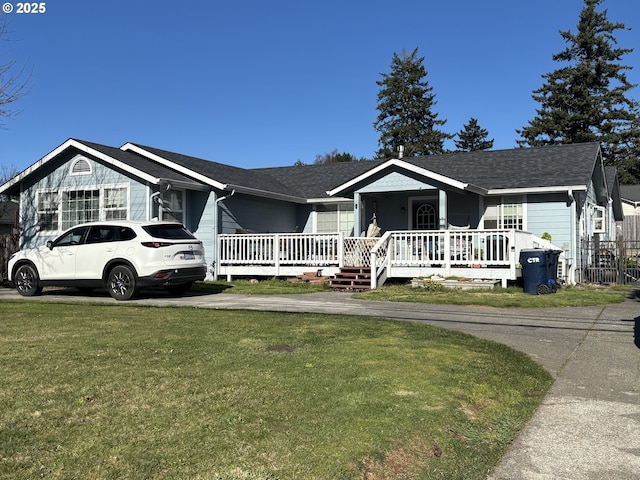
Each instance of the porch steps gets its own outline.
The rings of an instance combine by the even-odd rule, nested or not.
[[[330,283],[330,277],[321,275],[319,276],[317,271],[312,272],[305,272],[302,274],[292,278],[289,278],[289,282],[294,283],[308,283],[315,284]]]
[[[330,281],[330,285],[333,290],[340,291],[357,291],[370,290],[371,284],[371,277],[370,268],[366,267],[341,267],[340,272],[336,274]]]

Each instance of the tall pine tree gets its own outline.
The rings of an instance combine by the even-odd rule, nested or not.
[[[383,78],[376,82],[381,88],[377,97],[379,114],[373,127],[380,133],[378,158],[385,158],[397,156],[398,147],[403,146],[405,156],[437,154],[444,152],[444,140],[452,137],[436,128],[446,124],[446,120],[439,120],[433,110],[436,103],[432,88],[425,79],[427,73],[423,65],[424,57],[418,57],[418,47],[412,53],[408,55],[403,51],[401,56],[394,52],[391,65],[391,73],[381,74]]]
[[[618,48],[614,32],[627,29],[624,24],[609,22],[606,10],[599,12],[595,10],[603,0],[585,0],[575,35],[568,30],[559,33],[568,45],[564,50],[552,57],[555,62],[563,62],[566,66],[542,76],[547,82],[531,95],[541,105],[535,118],[529,121],[529,125],[518,131],[522,138],[517,144],[533,146],[597,141],[601,143],[605,163],[619,167],[621,180],[628,182],[636,180],[638,159],[634,157],[633,149],[637,149],[637,138],[640,133],[638,117],[638,103],[626,95],[636,86],[628,81],[626,73],[631,67],[620,64],[622,58],[634,49]]]
[[[470,151],[485,150],[493,148],[494,139],[488,139],[488,131],[479,126],[477,119],[471,118],[468,124],[464,125],[462,130],[457,133],[458,140],[454,140],[457,151]]]

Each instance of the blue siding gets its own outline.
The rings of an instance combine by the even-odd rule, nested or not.
[[[436,187],[398,172],[392,172],[358,190],[359,193],[401,191],[403,192],[415,190],[436,189]]]
[[[289,233],[303,227],[297,224],[298,218],[296,205],[289,203],[272,199],[255,197],[240,194],[236,194],[221,203],[220,216],[221,233],[236,233],[236,230],[242,230],[253,233]]]
[[[112,169],[111,167],[85,156],[68,154],[61,157],[63,161],[47,165],[38,171],[38,177],[33,179],[27,178],[23,184],[24,193],[21,198],[21,218],[23,229],[22,246],[27,247],[41,245],[54,238],[61,232],[38,232],[37,217],[37,194],[41,191],[57,191],[87,188],[100,188],[106,186],[118,186],[129,187],[129,218],[133,220],[143,220],[147,219],[146,207],[148,190],[146,185],[133,177]],[[91,167],[91,174],[73,175],[69,171],[74,162],[81,158],[87,160]]]
[[[187,191],[186,204],[188,209],[185,221],[185,225],[199,240],[203,242],[206,262],[210,270],[216,257],[216,248],[214,231],[216,196],[214,192],[191,191]]]
[[[567,250],[571,250],[571,207],[568,203],[568,197],[566,193],[559,194],[545,194],[537,195],[529,194],[526,199],[526,207],[527,223],[526,230],[540,237],[546,232],[552,236],[552,243]]]

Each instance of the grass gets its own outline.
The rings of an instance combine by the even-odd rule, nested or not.
[[[627,285],[603,287],[597,286],[570,286],[562,288],[555,294],[545,295],[532,295],[524,293],[522,288],[514,287],[477,291],[436,288],[429,289],[415,288],[407,284],[388,284],[371,291],[354,294],[356,298],[367,300],[466,305],[490,306],[504,308],[509,307],[528,308],[587,306],[623,302],[630,292],[632,287]],[[243,280],[228,282],[200,282],[194,285],[194,290],[203,293],[272,294],[283,294],[310,293],[329,290],[329,286],[325,284],[293,283],[276,279],[254,282]]]
[[[43,478],[266,479],[484,479],[551,385],[551,376],[528,357],[505,346],[429,326],[358,317],[154,307],[121,304],[105,305],[20,301],[0,301],[0,477],[4,479]]]
[[[559,289],[557,293],[546,295],[531,295],[523,292],[521,288],[514,287],[506,288],[497,288],[490,290],[466,290],[438,288],[432,289],[415,288],[405,285],[388,285],[378,289],[353,295],[357,298],[367,300],[390,301],[441,304],[472,305],[508,308],[579,307],[623,302],[630,293],[632,286],[598,287],[581,286],[577,287],[570,286]]]

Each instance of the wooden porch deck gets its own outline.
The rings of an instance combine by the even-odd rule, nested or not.
[[[310,270],[318,270],[320,275],[333,276],[343,267],[355,267],[371,269],[371,288],[375,288],[391,278],[406,278],[434,276],[491,279],[500,280],[504,287],[509,280],[515,280],[520,276],[519,255],[521,250],[535,248],[555,248],[552,244],[530,233],[517,230],[436,230],[432,231],[388,231],[381,237],[346,237],[338,233],[317,234],[224,234],[219,236],[219,257],[216,262],[216,274],[230,280],[234,277],[247,276],[291,277]]]

